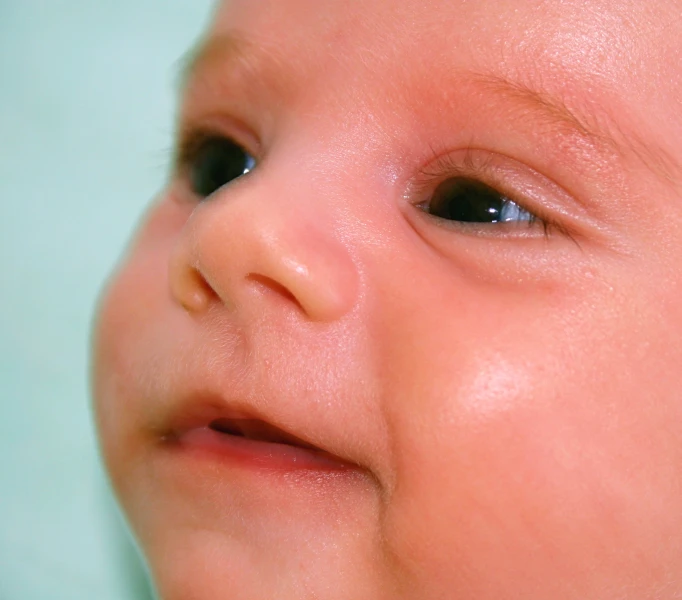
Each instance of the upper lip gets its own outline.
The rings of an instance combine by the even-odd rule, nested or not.
[[[337,390],[330,408],[326,409],[328,402],[318,402],[311,398],[308,386],[300,383],[306,379],[301,376],[292,379],[288,385],[280,385],[269,371],[254,371],[240,357],[216,348],[211,342],[197,345],[187,343],[176,350],[168,349],[172,356],[156,376],[143,379],[145,387],[140,395],[155,400],[142,403],[136,420],[142,418],[144,430],[156,440],[178,439],[189,430],[204,427],[225,428],[266,441],[286,444],[325,454],[330,458],[367,472],[378,478],[390,469],[383,452],[377,452],[383,441],[382,431],[373,420],[361,420],[352,436],[342,425],[350,420],[350,413],[362,404],[356,400],[358,391],[353,388]]]

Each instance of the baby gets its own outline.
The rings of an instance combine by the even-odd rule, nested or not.
[[[103,453],[116,491],[164,600],[637,600],[682,598],[682,7],[679,1],[596,0],[230,0],[218,4],[211,29],[187,66],[179,117],[176,159],[167,186],[153,205],[102,301],[95,336],[93,388]]]

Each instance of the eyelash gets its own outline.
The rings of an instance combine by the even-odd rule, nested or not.
[[[189,166],[199,150],[206,140],[215,135],[214,133],[206,130],[187,130],[181,132],[178,138],[175,149],[174,158],[174,162],[176,170],[182,170]]]
[[[461,177],[471,179],[484,184],[495,190],[502,196],[529,213],[533,218],[526,223],[528,227],[542,225],[544,236],[548,238],[557,233],[565,236],[576,242],[570,231],[547,211],[533,203],[532,208],[526,199],[521,197],[515,192],[510,190],[500,181],[499,170],[494,165],[494,159],[490,156],[484,157],[480,151],[472,147],[463,148],[464,155],[455,159],[455,153],[439,153],[432,149],[434,159],[425,167],[420,170],[418,176],[412,183],[406,195],[409,198],[423,199],[412,204],[419,209],[427,213],[425,208],[437,187],[449,179]],[[460,223],[459,228],[463,229],[467,226]]]
[[[223,139],[231,141],[242,148],[247,152],[245,144],[237,137],[233,135],[227,134],[217,129],[204,128],[192,129],[188,129],[181,131],[176,144],[173,163],[176,171],[183,172],[190,168],[205,145],[212,140]]]

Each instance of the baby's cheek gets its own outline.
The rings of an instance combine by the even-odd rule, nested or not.
[[[125,469],[138,450],[139,440],[130,438],[134,423],[140,421],[140,407],[147,385],[139,374],[146,372],[139,367],[163,348],[149,348],[149,342],[160,339],[156,332],[160,327],[169,328],[167,320],[169,308],[168,277],[169,257],[179,230],[187,217],[185,208],[164,200],[152,207],[121,263],[109,281],[101,297],[95,320],[92,354],[92,383],[96,417],[103,454],[116,487],[120,490],[125,481]]]
[[[634,590],[627,598],[651,597],[653,587],[673,579],[682,567],[682,533],[680,476],[674,469],[679,453],[671,450],[671,436],[655,437],[663,429],[662,414],[631,408],[639,400],[626,376],[622,382],[596,379],[588,368],[581,375],[547,356],[544,361],[530,362],[521,345],[514,360],[482,353],[480,363],[471,362],[449,386],[435,376],[432,389],[421,388],[419,400],[422,421],[412,413],[413,424],[393,422],[401,438],[396,442],[398,479],[386,518],[386,539],[402,559],[408,585],[414,586],[414,598],[448,598],[448,590],[456,590],[465,598],[607,598],[614,585]]]

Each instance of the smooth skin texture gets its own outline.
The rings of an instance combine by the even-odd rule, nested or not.
[[[164,600],[367,599],[586,600],[682,598],[682,61],[680,1],[468,0],[231,0],[218,5],[212,27],[188,67],[179,119],[178,140],[204,129],[234,140],[257,160],[253,170],[202,200],[191,189],[192,164],[181,158],[103,296],[95,333],[93,389],[102,449],[113,483]],[[174,416],[202,401],[260,418],[352,464],[347,471],[291,473],[260,471],[170,452],[162,440]],[[421,209],[443,180],[464,174],[503,192],[544,222],[480,224],[439,219]]]

